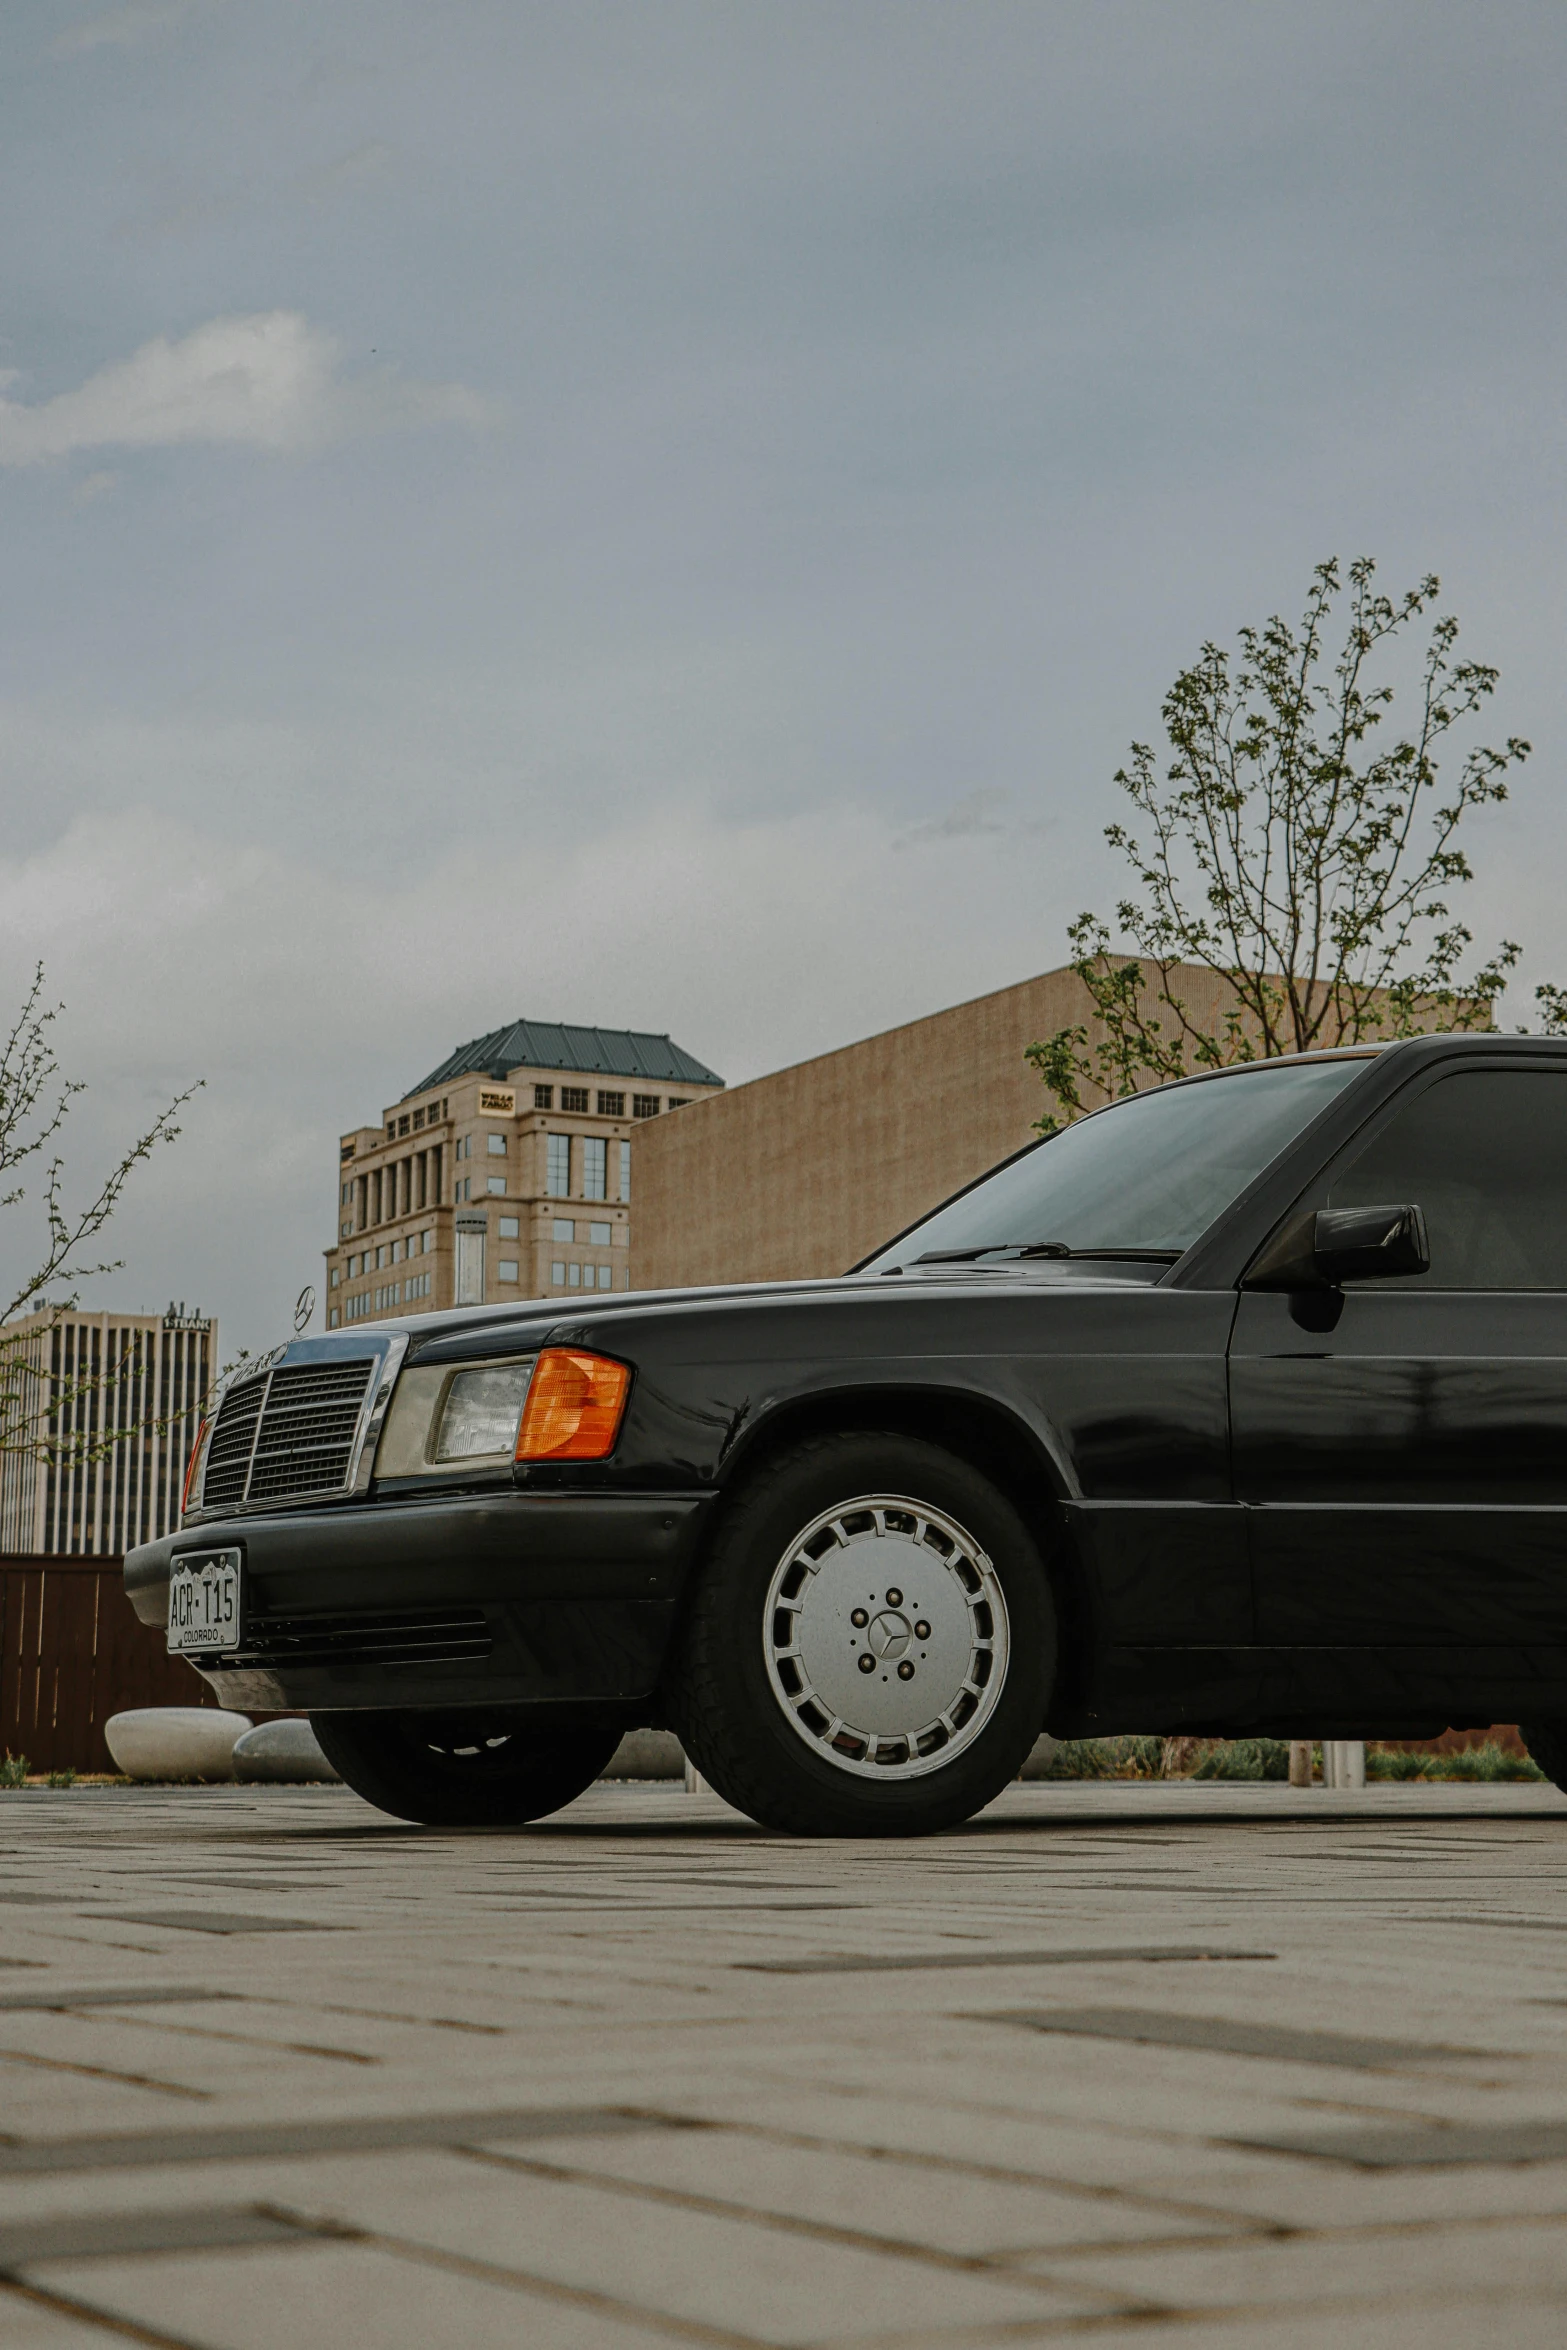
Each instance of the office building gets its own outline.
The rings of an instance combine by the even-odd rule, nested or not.
[[[325,1252],[327,1328],[452,1306],[627,1289],[630,1282],[634,1171],[643,1136],[652,1124],[722,1090],[723,1080],[665,1035],[519,1020],[461,1046],[371,1125],[340,1136],[337,1237]]]
[[[19,1321],[4,1332],[4,1359],[15,1371],[20,1412],[7,1415],[9,1433],[34,1435],[35,1444],[0,1452],[0,1550],[8,1554],[114,1555],[178,1528],[185,1470],[218,1369],[217,1321],[172,1304],[164,1314],[69,1311],[57,1317],[47,1310]]]
[[[1050,1100],[1024,1052],[1031,1043],[1076,1023],[1101,1034],[1087,988],[1070,967],[1030,979],[738,1086],[648,1138],[641,1156],[634,1282],[641,1288],[837,1275],[1031,1140]],[[1228,994],[1222,980],[1194,966],[1174,966],[1171,978],[1197,1018],[1217,1023]]]

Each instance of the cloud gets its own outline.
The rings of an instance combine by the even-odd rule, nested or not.
[[[386,369],[344,378],[341,342],[296,311],[279,310],[212,320],[176,342],[161,336],[142,345],[130,358],[104,367],[77,388],[32,405],[0,397],[0,466],[30,466],[92,448],[165,446],[195,442],[239,444],[293,453],[311,451],[353,433],[444,422],[475,426],[489,420],[492,405],[460,384],[423,384]]]
[[[983,788],[972,791],[941,816],[915,826],[895,838],[892,846],[901,850],[911,846],[977,838],[982,836],[1023,832],[1032,834],[1048,829],[1048,822],[1008,820],[1006,812],[1013,795],[1005,789]]]
[[[129,4],[86,21],[60,34],[51,45],[51,54],[60,59],[85,54],[102,47],[128,48],[175,28],[204,5],[204,0],[131,0]]]
[[[12,1005],[42,956],[50,995],[68,1006],[54,1039],[66,1073],[88,1081],[65,1142],[72,1197],[193,1077],[205,1079],[176,1146],[139,1172],[109,1239],[127,1268],[92,1292],[105,1305],[181,1295],[221,1311],[225,1346],[271,1343],[331,1237],[337,1138],[346,1127],[371,1121],[459,1042],[519,1014],[666,1030],[734,1081],[1026,975],[1050,961],[1030,876],[990,843],[954,843],[944,859],[905,859],[889,879],[886,820],[854,805],[727,824],[698,801],[661,801],[588,840],[531,844],[514,859],[467,835],[404,877],[336,872],[290,845],[234,844],[203,824],[160,815],[128,798],[118,811],[80,816],[30,855],[0,842],[0,1013]],[[16,1258],[31,1230],[28,1209],[0,1219],[0,1261]]]

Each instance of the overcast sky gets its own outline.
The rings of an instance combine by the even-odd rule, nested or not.
[[[1524,939],[1533,976],[1567,977],[1562,919],[1566,14],[1557,0],[1312,0],[1056,0],[442,1],[11,0],[0,16],[0,979],[12,1001],[38,956],[62,999],[61,1059],[92,1087],[70,1127],[74,1187],[190,1079],[207,1081],[182,1135],[129,1194],[98,1303],[198,1302],[222,1315],[225,1353],[278,1336],[334,1229],[336,1135],[401,1095],[460,1040],[520,1015],[666,1030],[734,1082],[1057,964],[1072,914],[1115,902],[1111,774],[1200,640],[1300,603],[1315,560],[1373,553],[1390,585],[1437,569],[1469,650],[1503,666],[1495,726],[1535,742],[1510,807],[1475,826],[1474,928]]]

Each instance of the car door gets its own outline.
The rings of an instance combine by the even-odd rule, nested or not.
[[[1270,1689],[1281,1704],[1473,1711],[1492,1719],[1567,1689],[1567,1069],[1537,1061],[1498,1066],[1440,1066],[1403,1089],[1300,1201],[1301,1208],[1417,1203],[1426,1216],[1432,1262],[1425,1275],[1345,1285],[1342,1294],[1242,1291],[1232,1340],[1230,1374],[1235,1497],[1247,1506],[1257,1642],[1275,1653]]]

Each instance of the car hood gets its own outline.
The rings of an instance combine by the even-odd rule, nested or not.
[[[711,1310],[770,1301],[886,1298],[890,1305],[899,1294],[1026,1288],[1031,1294],[1152,1287],[1167,1275],[1169,1264],[1084,1258],[1077,1260],[1037,1259],[985,1270],[969,1265],[924,1268],[895,1275],[858,1273],[822,1278],[750,1282],[605,1294],[569,1300],[541,1299],[477,1308],[455,1308],[440,1314],[364,1326],[368,1329],[398,1328],[408,1331],[413,1355],[466,1335],[514,1330],[534,1345],[548,1336],[572,1337],[612,1320],[620,1331],[649,1316],[667,1316],[685,1309]]]

